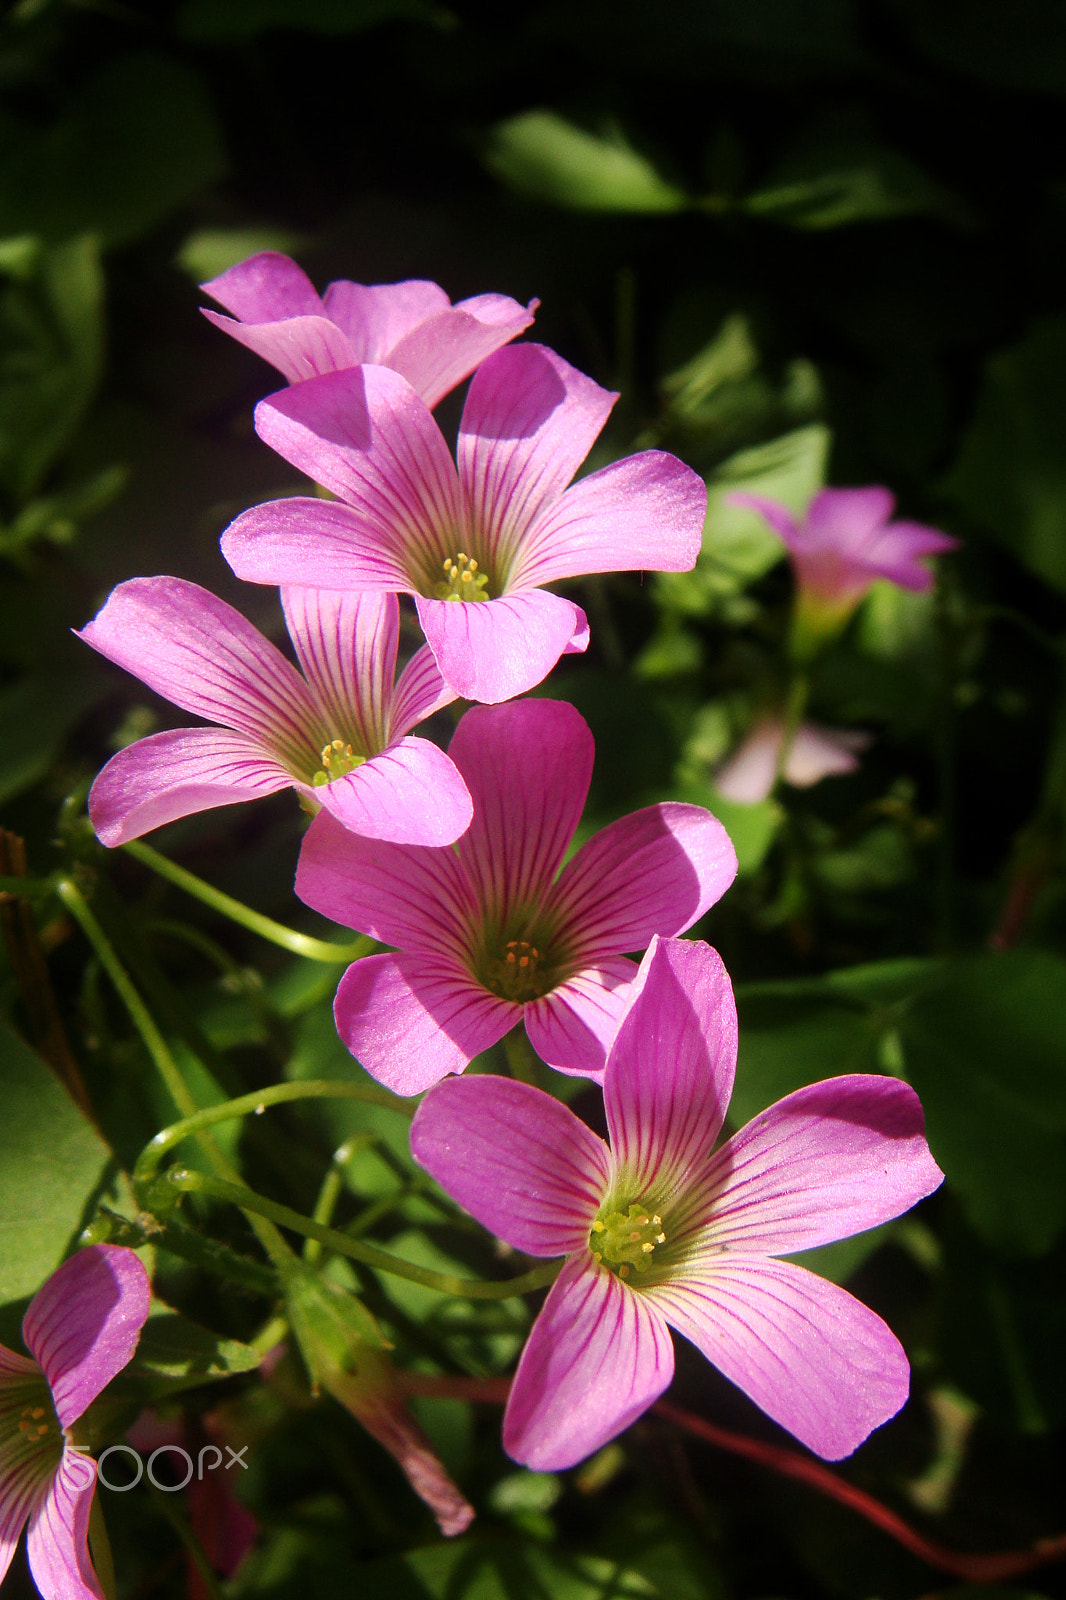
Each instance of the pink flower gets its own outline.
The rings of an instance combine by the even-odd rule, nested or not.
[[[331,283],[321,299],[303,270],[287,256],[268,250],[243,261],[200,287],[233,314],[232,318],[204,309],[208,320],[274,365],[291,384],[368,362],[400,372],[430,409],[494,351],[514,338],[532,323],[538,301],[524,309],[507,295],[485,294],[451,305],[443,288],[422,280],[367,286],[344,280]]]
[[[904,1404],[909,1390],[908,1359],[886,1324],[844,1290],[779,1257],[848,1236],[896,1217],[943,1181],[925,1142],[921,1107],[911,1088],[893,1078],[844,1076],[801,1089],[763,1112],[712,1155],[732,1089],[738,1039],[730,981],[716,952],[700,942],[655,939],[646,954],[608,1058],[603,1083],[610,1146],[558,1101],[523,1083],[483,1075],[441,1084],[429,1092],[413,1120],[412,1153],[448,1193],[501,1239],[532,1256],[569,1256],[538,1315],[519,1362],[504,1420],[504,1444],[510,1455],[539,1471],[568,1468],[622,1431],[668,1387],[675,1367],[669,1327],[680,1332],[771,1417],[825,1459],[841,1459]]]
[[[90,792],[89,807],[94,827],[105,845],[116,846],[175,819],[207,808],[251,800],[292,786],[306,802],[332,812],[344,826],[376,838],[436,845],[451,843],[469,824],[472,803],[456,770],[445,754],[428,740],[409,736],[409,729],[455,698],[443,683],[428,649],[420,648],[394,683],[399,625],[395,596],[342,594],[291,587],[282,593],[286,622],[304,676],[233,607],[193,583],[172,577],[137,578],[119,585],[79,637],[172,702],[221,726],[160,732],[119,751],[104,767]]]
[[[95,1462],[69,1442],[68,1430],[133,1355],[148,1311],[150,1295],[147,1272],[132,1250],[97,1244],[80,1251],[54,1272],[32,1299],[22,1323],[22,1334],[33,1360],[0,1347],[0,1582],[8,1570],[22,1528],[28,1522],[28,1558],[34,1581],[46,1600],[102,1600],[102,1592],[89,1556],[87,1533],[96,1475]]]
[[[780,717],[764,717],[755,723],[735,751],[715,773],[714,788],[724,798],[738,803],[755,804],[767,799],[774,787],[785,725]],[[858,767],[858,755],[870,745],[871,735],[861,731],[829,729],[805,721],[797,730],[786,758],[782,775],[784,782],[796,787],[811,787],[826,776],[850,774]]]
[[[727,502],[752,509],[762,515],[788,547],[800,594],[800,603],[827,619],[821,631],[841,624],[880,577],[913,591],[929,590],[935,578],[921,558],[955,549],[959,542],[935,529],[907,521],[889,521],[896,501],[889,489],[875,486],[855,489],[825,489],[814,496],[801,523],[785,506],[775,501],[746,493],[730,493]]]
[[[334,1011],[340,1036],[370,1074],[398,1093],[411,1094],[464,1067],[521,1021],[541,1058],[562,1072],[598,1077],[636,967],[623,953],[643,948],[653,934],[687,930],[725,891],[736,873],[736,856],[722,824],[699,806],[673,802],[650,806],[603,828],[562,867],[588,792],[594,753],[592,737],[581,716],[567,703],[536,699],[467,712],[452,739],[449,751],[473,798],[475,819],[454,850],[402,847],[358,839],[321,815],[305,838],[296,881],[297,894],[326,915],[398,948],[398,953],[364,958],[349,967],[338,989]]]
[[[260,583],[308,583],[326,588],[406,592],[414,596],[419,619],[445,681],[464,698],[495,704],[538,685],[563,653],[587,648],[588,626],[580,607],[542,588],[544,584],[593,572],[633,569],[688,570],[700,549],[706,502],[704,481],[674,457],[654,449],[607,466],[568,488],[617,399],[542,345],[521,345],[497,351],[481,365],[471,383],[460,427],[456,463],[427,407],[403,377],[381,366],[366,366],[312,380],[259,403],[256,428],[265,442],[338,499],[296,497],[263,505],[242,513],[223,535],[222,550],[238,576]]]

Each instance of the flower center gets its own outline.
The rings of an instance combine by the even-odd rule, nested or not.
[[[0,1457],[7,1461],[38,1462],[42,1477],[55,1468],[62,1451],[63,1437],[47,1383],[42,1375],[27,1375],[23,1377],[5,1376],[0,1391]]]
[[[487,988],[503,998],[522,1003],[539,998],[552,986],[552,978],[542,969],[543,952],[526,939],[510,939],[500,953],[489,957],[485,965],[484,980]]]
[[[666,1242],[666,1235],[662,1228],[662,1217],[640,1203],[630,1203],[627,1211],[615,1210],[601,1213],[592,1224],[589,1244],[596,1261],[607,1266],[621,1278],[628,1278],[633,1270],[641,1274],[651,1266],[656,1247]]]
[[[489,581],[488,574],[479,571],[479,562],[459,550],[454,558],[449,557],[443,563],[444,580],[436,583],[432,592],[436,598],[449,601],[467,601],[486,600],[491,597],[485,592]]]
[[[321,750],[321,768],[312,775],[312,782],[315,787],[323,786],[354,771],[363,764],[366,758],[355,753],[351,744],[335,738]]]

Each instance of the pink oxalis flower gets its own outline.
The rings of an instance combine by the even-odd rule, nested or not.
[[[537,301],[525,308],[507,296],[486,293],[452,305],[443,288],[422,279],[383,285],[364,285],[344,280],[331,283],[321,299],[303,269],[283,254],[267,251],[247,259],[200,287],[232,314],[231,318],[205,308],[204,315],[219,328],[274,365],[291,384],[368,362],[392,369],[403,376],[430,409],[493,352],[517,336],[533,322]]]
[[[71,1443],[67,1434],[89,1405],[133,1356],[150,1304],[148,1274],[132,1250],[96,1244],[79,1251],[52,1274],[30,1302],[21,1328],[31,1359],[0,1346],[0,1581],[6,1573],[23,1527],[28,1522],[27,1544],[30,1569],[44,1600],[103,1600],[88,1548],[88,1525],[96,1478],[95,1462]]]
[[[700,549],[706,505],[704,481],[672,455],[653,449],[614,463],[568,487],[618,399],[544,347],[530,344],[499,350],[480,366],[471,383],[460,426],[456,462],[424,402],[399,373],[372,365],[311,380],[262,401],[256,411],[256,429],[267,444],[337,498],[295,497],[255,507],[239,516],[222,537],[222,551],[239,577],[261,583],[307,583],[329,589],[385,590],[412,594],[422,627],[445,681],[463,698],[494,704],[538,685],[563,653],[586,649],[589,629],[582,609],[542,586],[589,573],[636,569],[689,570]]]
[[[886,487],[874,486],[851,489],[824,489],[813,497],[801,522],[783,504],[760,496],[735,491],[726,497],[731,504],[757,511],[787,545],[797,583],[799,608],[817,632],[827,633],[842,625],[877,579],[887,579],[909,590],[920,591],[931,589],[935,577],[922,558],[956,549],[959,541],[933,528],[908,521],[890,521],[896,499]]]
[[[724,798],[738,803],[755,804],[765,800],[774,789],[786,725],[781,717],[762,717],[755,723],[735,750],[714,774],[714,788]],[[797,729],[785,759],[781,778],[789,785],[802,788],[811,787],[825,777],[850,774],[858,768],[860,755],[871,743],[871,734],[858,730],[831,729],[804,721]]]
[[[398,1093],[414,1094],[468,1064],[522,1020],[534,1048],[548,1064],[566,1073],[599,1077],[636,965],[623,953],[642,949],[654,933],[683,932],[722,896],[736,873],[736,856],[725,829],[707,810],[684,802],[653,805],[609,825],[585,843],[564,868],[563,860],[580,818],[592,774],[593,736],[569,703],[535,699],[466,712],[448,750],[473,796],[474,820],[454,850],[392,846],[354,837],[324,815],[316,819],[305,839],[296,879],[297,895],[326,915],[396,947],[398,953],[361,958],[347,970],[336,993],[335,1018],[343,1041],[371,1075]]]
[[[399,631],[398,603],[395,596],[342,594],[291,587],[281,593],[285,618],[303,675],[235,609],[196,584],[172,577],[152,577],[121,583],[79,637],[178,706],[222,726],[161,731],[124,748],[104,766],[90,793],[88,810],[103,843],[114,847],[181,816],[294,787],[307,805],[331,811],[346,827],[377,838],[436,845],[452,842],[470,823],[471,800],[451,760],[430,741],[409,735],[412,728],[452,699],[426,646],[419,649],[394,683]]]
[[[569,1468],[623,1430],[668,1387],[675,1367],[669,1327],[680,1332],[773,1419],[826,1459],[845,1457],[903,1405],[909,1390],[909,1367],[904,1351],[883,1321],[841,1288],[777,1257],[849,1236],[895,1217],[940,1185],[943,1177],[927,1149],[920,1103],[907,1084],[881,1076],[849,1075],[801,1089],[767,1109],[712,1154],[731,1094],[737,1047],[736,1014],[729,980],[718,954],[701,942],[655,939],[649,948],[608,1056],[603,1082],[609,1146],[559,1101],[524,1083],[484,1075],[442,1083],[430,1091],[413,1119],[412,1153],[452,1197],[501,1239],[530,1255],[569,1257],[541,1308],[519,1362],[504,1420],[504,1448],[537,1471]]]

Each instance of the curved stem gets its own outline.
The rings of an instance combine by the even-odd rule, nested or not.
[[[183,1168],[175,1168],[166,1174],[166,1179],[181,1191],[199,1193],[231,1202],[246,1212],[252,1212],[319,1242],[338,1254],[346,1256],[376,1270],[400,1277],[449,1295],[477,1299],[511,1298],[548,1285],[558,1275],[562,1262],[557,1260],[501,1283],[472,1280],[433,1271],[402,1260],[346,1233],[320,1224],[287,1207],[259,1195],[239,1184],[231,1183]]]
[[[258,1114],[268,1106],[302,1099],[323,1098],[353,1099],[385,1107],[409,1118],[413,1116],[415,1108],[375,1085],[354,1083],[344,1080],[307,1080],[301,1082],[276,1084],[206,1109],[193,1111],[178,1122],[162,1130],[145,1146],[134,1165],[132,1176],[134,1183],[143,1183],[153,1178],[164,1156],[186,1138],[210,1127],[251,1114]]]
[[[375,948],[375,941],[363,936],[350,943],[334,943],[299,933],[248,907],[234,898],[218,890],[140,841],[131,841],[122,848],[151,870],[218,912],[266,940],[307,959],[328,963],[347,964],[368,954]]]

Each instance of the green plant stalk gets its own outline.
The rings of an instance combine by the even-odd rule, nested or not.
[[[810,681],[806,670],[795,670],[791,681],[784,712],[784,722],[781,742],[775,767],[775,785],[781,781],[805,712],[810,693]]]
[[[218,890],[140,841],[131,841],[122,848],[151,870],[221,914],[264,939],[306,959],[337,964],[347,964],[364,956],[374,949],[374,941],[364,936],[351,943],[340,944],[322,940],[297,932],[253,910],[234,898]]]
[[[246,1212],[255,1212],[271,1221],[319,1242],[338,1254],[348,1257],[376,1270],[400,1277],[451,1296],[479,1299],[511,1298],[551,1284],[561,1269],[561,1260],[549,1263],[502,1283],[465,1279],[408,1263],[346,1233],[320,1224],[287,1207],[259,1195],[239,1184],[230,1183],[189,1169],[173,1168],[166,1175],[166,1180],[180,1190],[229,1201]]]

